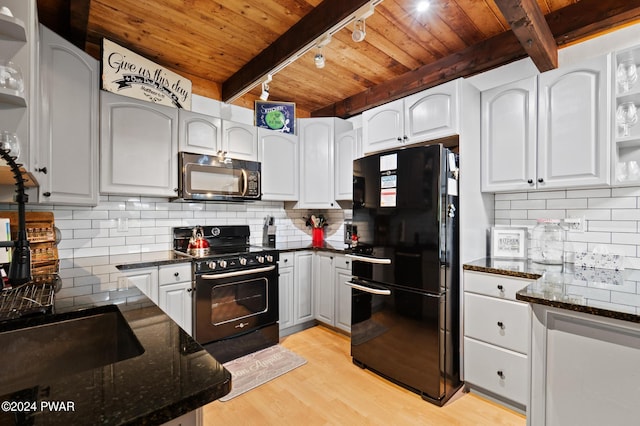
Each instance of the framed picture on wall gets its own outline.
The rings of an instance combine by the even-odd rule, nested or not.
[[[490,253],[492,258],[503,259],[527,259],[527,241],[528,229],[524,227],[495,226],[491,228],[490,243]]]
[[[289,102],[277,102],[255,101],[255,125],[259,127],[279,131],[284,133],[295,134],[295,103]]]

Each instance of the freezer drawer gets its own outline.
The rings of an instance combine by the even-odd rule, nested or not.
[[[452,339],[445,320],[446,294],[437,296],[388,287],[379,289],[381,293],[388,292],[388,294],[374,294],[356,289],[352,289],[352,309],[351,352],[354,363],[372,370],[422,395],[424,399],[437,403],[447,397],[460,385],[458,348],[451,346],[457,343],[457,339]]]

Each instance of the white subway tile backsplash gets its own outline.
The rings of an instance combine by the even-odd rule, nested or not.
[[[588,205],[588,199],[584,198],[575,198],[573,199],[555,199],[547,200],[547,209],[586,209]]]
[[[496,193],[495,196],[495,200],[497,201],[512,200],[525,200],[528,198],[528,194],[526,192],[524,193]]]
[[[535,199],[562,199],[566,198],[566,190],[560,190],[558,191],[532,191],[527,194],[527,198],[532,200]]]
[[[580,210],[568,209],[566,212],[566,217],[583,217],[587,220],[611,220],[611,210],[607,209],[584,209]]]
[[[618,208],[637,208],[637,199],[632,197],[620,197],[618,198],[593,198],[589,199],[588,206],[589,209],[594,208],[598,209],[607,208],[613,209]]]
[[[525,209],[523,210],[536,209],[540,210],[546,208],[546,200],[512,200],[511,203],[511,209]]]
[[[612,220],[626,221],[630,220],[635,221],[640,221],[640,209],[615,209],[611,211],[612,215]]]
[[[628,232],[635,233],[637,230],[637,223],[633,221],[592,221],[594,220],[588,222],[588,230],[596,232]]]
[[[535,220],[540,219],[562,219],[566,217],[565,210],[529,210],[527,212],[526,218]]]
[[[573,190],[567,191],[567,198],[611,198],[611,189],[605,188],[607,189],[595,189]]]

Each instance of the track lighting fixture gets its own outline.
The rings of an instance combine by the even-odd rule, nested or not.
[[[262,91],[260,97],[261,101],[267,101],[269,96],[269,84],[272,80],[272,75],[268,74],[266,79],[262,84]]]
[[[365,38],[366,34],[365,25],[365,20],[363,19],[359,19],[355,21],[354,22],[354,29],[352,35],[352,40],[355,42],[362,42]]]
[[[315,65],[318,69],[320,69],[324,68],[325,64],[325,58],[322,52],[322,46],[318,46],[317,51],[317,52],[314,57],[314,61]]]

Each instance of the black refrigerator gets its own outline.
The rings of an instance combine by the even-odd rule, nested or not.
[[[437,144],[377,153],[354,161],[353,202],[353,228],[357,233],[357,243],[348,256],[352,259],[352,279],[346,284],[352,287],[351,355],[355,364],[374,372],[421,395],[423,399],[441,406],[461,387],[459,364],[459,265],[458,242],[458,178],[457,155],[441,145]]]

